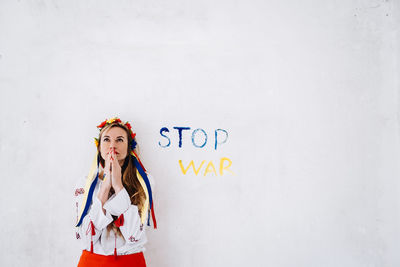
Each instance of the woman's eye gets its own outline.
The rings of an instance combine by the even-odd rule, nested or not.
[[[105,138],[102,140],[107,142],[111,140],[108,138]],[[123,142],[123,139],[117,139],[118,142],[121,142],[119,141]]]

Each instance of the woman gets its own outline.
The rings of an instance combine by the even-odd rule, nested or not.
[[[156,228],[156,224],[153,207],[152,193],[150,183],[151,176],[147,174],[137,155],[135,135],[128,121],[124,123],[118,118],[103,121],[98,127],[100,131],[99,138],[95,138],[95,143],[97,147],[97,153],[86,181],[85,187],[78,187],[75,191],[77,216],[76,233],[76,238],[81,240],[83,251],[77,267],[96,266],[147,266],[143,255],[144,245],[147,241],[144,225],[146,220],[150,223],[150,210],[152,215],[154,228]]]

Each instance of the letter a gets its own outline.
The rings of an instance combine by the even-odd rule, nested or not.
[[[211,172],[215,172],[213,173],[217,176],[216,170],[214,164],[213,165],[212,161],[210,161],[207,166],[205,170],[204,176],[208,175],[207,174],[207,173]],[[211,166],[213,170],[209,170],[210,167],[211,169]]]

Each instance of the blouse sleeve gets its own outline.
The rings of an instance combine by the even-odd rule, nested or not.
[[[90,206],[87,214],[82,221],[81,225],[78,227],[76,227],[76,238],[82,240],[82,245],[83,249],[90,250],[92,243],[94,244],[98,241],[102,231],[109,224],[113,221],[113,217],[107,211],[105,215],[103,212],[102,205],[101,201],[97,198],[97,190],[94,191],[92,198],[92,202]],[[85,192],[83,187],[77,187],[75,190],[75,203],[76,207],[77,217],[76,223],[78,222],[79,216],[79,212],[81,208],[83,197]]]
[[[121,232],[126,241],[132,243],[138,242],[141,238],[143,233],[143,227],[137,206],[131,204],[130,198],[125,188],[123,188],[118,194],[114,194],[104,205],[104,209],[111,214],[119,217],[123,214],[123,223],[120,227]]]

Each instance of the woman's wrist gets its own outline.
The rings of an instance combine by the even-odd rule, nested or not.
[[[103,206],[106,201],[107,201],[109,193],[111,187],[103,184],[100,188],[97,196],[98,197],[102,204]]]
[[[117,194],[124,188],[122,184],[120,185],[114,186],[115,195],[116,194]]]

